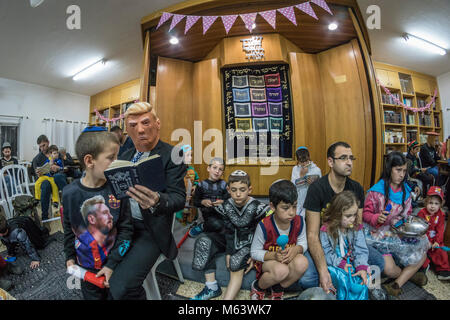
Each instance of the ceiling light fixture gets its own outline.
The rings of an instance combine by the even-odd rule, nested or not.
[[[407,44],[412,45],[418,48],[421,48],[425,50],[433,53],[438,54],[443,56],[447,53],[446,49],[443,48],[433,43],[418,37],[412,35],[407,33],[405,33],[402,37]]]
[[[29,0],[30,4],[30,6],[34,8],[38,6],[44,2],[44,0]]]
[[[169,39],[170,44],[175,45],[179,43],[179,42],[178,38],[174,37],[171,37],[170,41]]]
[[[328,29],[332,31],[336,30],[338,28],[338,24],[336,23],[331,23],[330,25],[329,23]]]
[[[104,68],[106,64],[107,61],[105,59],[101,59],[103,60],[98,61],[91,65],[85,68],[77,73],[73,76],[73,80],[76,81],[81,79],[86,78]]]

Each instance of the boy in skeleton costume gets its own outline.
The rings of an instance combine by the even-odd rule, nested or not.
[[[226,250],[226,259],[227,267],[230,271],[230,281],[224,296],[224,300],[229,300],[234,299],[241,287],[243,276],[253,268],[253,261],[250,256],[250,249],[256,228],[259,222],[270,210],[269,206],[255,199],[250,196],[252,189],[249,175],[243,171],[237,170],[229,176],[227,189],[232,197],[215,208],[222,216],[225,224]]]

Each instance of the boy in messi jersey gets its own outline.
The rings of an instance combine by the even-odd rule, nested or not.
[[[297,201],[297,191],[295,186],[291,181],[285,180],[278,180],[272,184],[269,190],[269,198],[270,204],[273,214],[266,217],[258,224],[251,247],[251,257],[256,260],[255,267],[257,271],[256,279],[252,284],[250,298],[253,300],[263,300],[268,289],[270,288],[270,298],[273,300],[283,300],[284,290],[302,277],[308,267],[308,260],[303,254],[307,249],[307,244],[304,220],[301,215],[296,215]],[[288,235],[288,242],[283,250],[277,243],[277,240],[280,235]]]
[[[121,201],[116,199],[104,175],[105,170],[116,159],[119,148],[119,142],[115,135],[97,128],[88,127],[78,138],[76,144],[76,154],[85,172],[83,176],[64,188],[63,193],[64,250],[66,257],[66,267],[76,264],[100,276],[105,276],[104,289],[98,287],[88,282],[81,281],[81,288],[84,299],[89,300],[100,300],[108,298],[109,290],[109,280],[115,268],[123,258],[131,244],[133,229],[129,205],[129,201]]]

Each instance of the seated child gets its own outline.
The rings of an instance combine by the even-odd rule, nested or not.
[[[63,205],[64,249],[67,267],[76,264],[100,276],[105,275],[104,290],[88,282],[81,281],[81,288],[84,299],[89,300],[95,300],[106,299],[108,295],[109,281],[114,269],[123,258],[130,246],[133,233],[133,228],[129,205],[129,201],[121,201],[116,199],[104,175],[104,171],[116,159],[119,148],[118,138],[112,133],[102,131],[99,127],[98,131],[83,132],[76,141],[76,153],[82,167],[85,171],[85,175],[81,178],[66,186],[63,191]]]
[[[437,273],[437,278],[440,280],[450,280],[450,267],[447,252],[441,249],[437,249],[435,247],[444,246],[445,215],[441,209],[444,199],[442,188],[433,185],[429,190],[425,201],[426,207],[419,211],[418,216],[426,220],[429,224],[429,228],[427,232],[427,236],[432,247],[427,253],[427,257],[422,267],[426,268],[430,266],[430,260],[433,264]]]
[[[192,206],[192,196],[194,193],[195,189],[199,182],[199,177],[197,173],[191,164],[192,160],[192,147],[189,145],[182,145],[179,155],[183,157],[183,161],[186,165],[187,170],[184,179],[186,191],[186,201],[184,209],[176,212],[176,217],[179,222],[185,225],[187,223],[192,223],[196,218],[196,208]]]
[[[50,182],[52,191],[52,201],[54,206],[57,207],[60,200],[59,197],[59,191],[58,187],[55,182],[53,176],[56,172],[50,170],[49,172],[39,177],[35,184],[35,198],[40,201],[41,197],[41,186],[42,182],[46,180]],[[64,166],[62,161],[59,157],[58,149],[56,145],[52,145],[48,147],[49,157],[44,164],[50,163],[50,166],[57,165],[59,168],[58,172],[63,170]]]
[[[19,216],[8,220],[2,215],[0,215],[0,240],[6,247],[8,251],[8,257],[15,257],[17,253],[17,249],[20,247],[27,253],[31,260],[30,268],[33,269],[39,267],[41,259],[36,249],[44,249],[50,240],[49,237],[49,231],[45,227],[41,228],[29,217],[23,216]]]
[[[0,169],[9,165],[17,165],[18,161],[16,157],[12,157],[12,151],[11,144],[8,142],[4,142],[6,143],[3,143],[1,151],[2,151],[2,156],[0,159]],[[11,197],[12,193],[12,189],[16,182],[17,181],[12,181],[12,177],[11,177],[5,172],[4,176],[8,193]],[[17,170],[13,170],[16,172],[13,174],[17,174]],[[16,178],[17,180],[17,175]]]
[[[305,218],[305,211],[303,210],[303,206],[307,193],[309,186],[316,180],[322,176],[320,168],[310,160],[310,155],[308,149],[302,146],[297,149],[296,153],[297,161],[297,165],[293,167],[292,171],[291,180],[297,188],[298,195],[297,204],[297,214]]]
[[[333,285],[337,290],[337,300],[368,300],[368,289],[367,287],[358,294],[353,294],[349,288],[351,284],[348,280],[347,276],[349,269],[353,269],[352,277],[360,276],[362,280],[360,284],[367,284],[368,257],[369,253],[366,243],[362,224],[357,224],[357,215],[359,206],[359,202],[353,191],[344,191],[335,195],[331,201],[329,206],[324,213],[323,224],[320,230],[320,239],[331,277],[332,277]]]
[[[266,289],[271,288],[270,298],[273,300],[283,300],[284,290],[302,277],[308,267],[308,260],[303,254],[307,249],[306,231],[304,220],[301,216],[296,214],[297,202],[297,191],[295,185],[291,182],[287,180],[278,180],[271,185],[269,192],[270,207],[274,213],[265,218],[258,224],[251,247],[251,257],[257,261],[255,265],[257,272],[256,279],[252,284],[250,298],[253,300],[264,300]],[[277,238],[281,235],[287,235],[289,239],[285,248],[281,248],[277,243]]]
[[[238,170],[231,173],[229,177],[227,189],[231,197],[222,204],[215,208],[223,217],[225,225],[226,235],[226,263],[230,273],[230,280],[224,295],[224,300],[233,300],[240,290],[244,274],[248,273],[253,267],[253,261],[250,256],[250,248],[257,225],[260,221],[271,210],[269,206],[255,199],[250,196],[252,189],[249,175],[245,171]]]
[[[224,169],[224,163],[222,158],[213,158],[208,167],[209,178],[199,183],[194,194],[194,205],[200,207],[204,222],[190,230],[189,235],[192,237],[204,232],[195,242],[192,266],[193,270],[204,272],[206,281],[204,289],[192,299],[196,300],[208,300],[220,296],[222,292],[215,278],[216,258],[226,250],[226,243],[223,217],[214,208],[222,203],[230,197],[226,187],[227,185],[225,181],[221,179]]]
[[[191,229],[188,236],[195,237],[204,231],[205,232],[215,232],[223,229],[223,222],[220,215],[214,208],[230,197],[226,187],[227,185],[225,181],[221,179],[225,168],[223,159],[215,157],[211,161],[207,168],[209,176],[208,179],[201,181],[197,186],[194,195],[194,206],[201,209],[202,216],[204,221],[203,223]]]

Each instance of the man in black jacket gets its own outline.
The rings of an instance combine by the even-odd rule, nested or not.
[[[440,158],[435,149],[435,145],[439,135],[435,132],[426,132],[427,136],[427,143],[423,144],[420,150],[420,159],[424,168],[428,168],[426,172],[432,174],[435,179],[436,183],[438,179],[438,169],[437,162]]]
[[[131,248],[123,260],[117,267],[110,280],[110,292],[113,299],[146,299],[142,283],[162,252],[169,259],[176,258],[177,250],[171,229],[174,212],[183,209],[186,195],[185,193],[184,176],[186,172],[185,164],[175,164],[172,160],[172,146],[160,140],[160,121],[151,105],[145,102],[132,104],[125,114],[125,120],[127,131],[133,141],[135,148],[128,150],[119,159],[136,162],[143,158],[158,154],[160,155],[164,166],[167,188],[161,192],[156,192],[138,184],[128,190],[127,194],[132,198],[129,200],[133,219],[134,231]],[[149,179],[153,177],[140,177]]]

